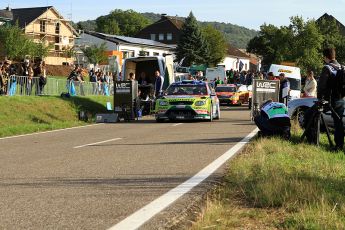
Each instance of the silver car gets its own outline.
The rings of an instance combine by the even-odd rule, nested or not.
[[[302,127],[304,123],[304,119],[305,113],[308,109],[314,105],[314,101],[317,101],[317,98],[312,97],[310,98],[301,98],[292,100],[288,102],[288,109],[289,115],[291,119],[297,119],[300,126]],[[324,115],[325,121],[326,122],[328,126],[332,127],[334,126],[333,121],[333,119],[331,115],[331,111],[327,111]],[[343,116],[344,128],[345,126],[345,110]]]

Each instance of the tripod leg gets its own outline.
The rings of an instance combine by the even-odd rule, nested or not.
[[[315,117],[316,116],[317,116],[318,111],[314,111],[310,117],[310,119],[309,119],[304,132],[301,137],[301,141],[303,142],[307,134],[310,130],[313,124]],[[305,118],[306,120],[306,117]]]
[[[332,149],[334,146],[333,142],[330,135],[330,133],[329,128],[324,119],[323,114],[321,114],[321,118],[322,122],[324,125],[326,129],[326,132],[329,143]]]

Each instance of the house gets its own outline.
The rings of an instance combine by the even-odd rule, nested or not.
[[[339,29],[339,31],[344,37],[345,35],[345,26],[339,21],[334,17],[333,16],[326,13],[323,15],[318,19],[315,21],[318,23],[322,20],[331,21],[335,20],[336,23]]]
[[[51,47],[49,54],[45,59],[46,64],[55,65],[61,65],[65,62],[71,63],[74,61],[72,57],[68,56],[67,51],[74,46],[74,40],[78,34],[67,20],[63,18],[53,6],[46,6],[44,7],[22,8],[17,8],[13,9],[7,8],[1,11],[0,13],[12,16],[10,17],[13,24],[17,24],[29,38],[32,38],[34,42],[43,43]]]
[[[240,49],[240,51],[241,51],[247,55],[248,57],[249,55],[250,61],[249,66],[249,70],[254,72],[262,70],[261,69],[261,61],[262,61],[260,57],[252,53],[247,53],[245,49]]]
[[[218,64],[219,65],[224,65],[226,70],[231,70],[231,69],[239,71],[241,66],[242,66],[242,71],[246,71],[250,70],[250,61],[251,57],[245,53],[231,45],[229,45],[227,51],[226,55],[222,63]]]
[[[117,56],[120,66],[122,63],[122,59],[130,57],[145,56],[163,56],[167,54],[172,54],[175,48],[175,45],[170,45],[147,39],[143,39],[116,35],[111,35],[97,32],[85,31],[80,34],[79,38],[75,41],[76,47],[80,50],[88,46],[95,45],[99,46],[104,42],[108,56]],[[82,52],[78,52],[77,61],[85,65],[87,60],[83,56]]]
[[[0,10],[0,27],[1,25],[10,24],[13,19],[13,17],[12,13],[7,10]]]
[[[181,34],[181,30],[185,20],[181,19],[183,18],[168,16],[164,14],[161,17],[161,19],[154,23],[146,27],[139,32],[135,37],[152,40],[167,44],[171,44],[176,45],[178,42]]]

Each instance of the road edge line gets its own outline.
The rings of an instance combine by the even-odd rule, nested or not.
[[[206,179],[211,175],[240,150],[257,134],[259,128],[255,128],[253,131],[236,144],[223,154],[192,177],[183,183],[174,188],[135,212],[107,230],[130,230],[139,228],[145,223],[157,214],[169,206],[178,199],[187,193]]]
[[[67,128],[52,130],[40,132],[36,132],[27,134],[18,135],[5,137],[0,138],[0,140],[2,140],[16,138],[28,136],[43,134],[56,132],[68,130],[82,128],[93,126],[95,126],[103,124],[104,123],[100,123],[96,124],[92,124],[83,126],[78,126]]]

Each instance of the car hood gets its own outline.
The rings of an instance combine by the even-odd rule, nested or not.
[[[168,95],[166,96],[165,96],[161,99],[176,100],[190,100],[201,99],[203,97],[207,97],[207,95]]]

